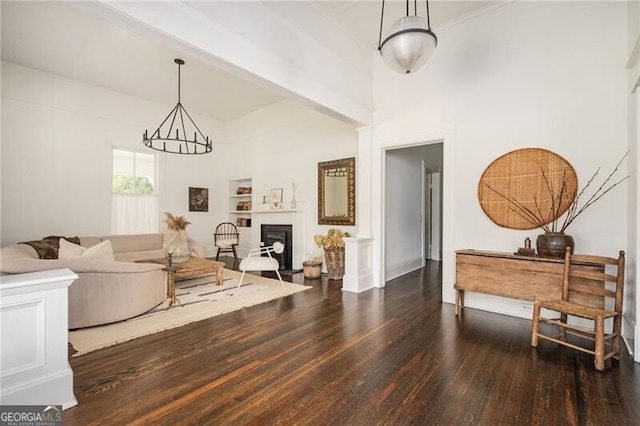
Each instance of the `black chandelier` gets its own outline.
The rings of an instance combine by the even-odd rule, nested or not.
[[[204,136],[180,102],[180,68],[185,62],[181,59],[173,59],[178,66],[178,100],[177,104],[156,130],[152,133],[151,137],[147,136],[149,131],[145,130],[142,143],[149,148],[167,153],[184,154],[204,154],[212,152],[212,142],[209,138]],[[193,132],[193,139],[187,138]],[[188,120],[185,126],[185,115]],[[171,137],[175,130],[175,136]],[[170,123],[167,127],[164,125]],[[198,134],[200,138],[198,141]]]
[[[383,28],[385,1],[382,0],[382,7],[378,49],[386,65],[393,70],[399,73],[406,74],[419,70],[429,59],[433,54],[437,45],[437,37],[431,30],[428,0],[425,0],[426,6],[426,19],[418,15],[417,0],[413,0],[413,14],[410,16],[410,2],[406,0],[406,16],[396,21],[390,28],[383,39]]]

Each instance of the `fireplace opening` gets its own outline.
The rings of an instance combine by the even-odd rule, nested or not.
[[[292,231],[293,225],[285,225],[263,224],[261,227],[261,242],[266,246],[270,246],[276,242],[280,242],[284,244],[284,250],[282,254],[272,253],[271,254],[279,263],[279,270],[291,270],[293,265],[292,258]]]

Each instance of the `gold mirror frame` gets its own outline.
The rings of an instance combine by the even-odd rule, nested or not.
[[[318,163],[318,224],[333,225],[340,225],[355,226],[355,157],[348,158]]]

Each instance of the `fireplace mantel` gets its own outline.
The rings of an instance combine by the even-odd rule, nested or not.
[[[257,210],[252,213],[257,214],[266,214],[285,213],[303,213],[303,211],[298,209],[274,209],[272,210]]]

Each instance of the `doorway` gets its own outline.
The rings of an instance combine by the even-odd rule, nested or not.
[[[442,211],[441,194],[442,190],[441,181],[441,174],[439,170],[434,170],[422,159],[423,169],[423,219],[423,258],[427,261],[442,261],[442,236],[441,215]]]
[[[384,233],[384,262],[385,280],[389,280],[426,266],[427,261],[442,261],[442,188],[443,142],[436,142],[385,150]]]

